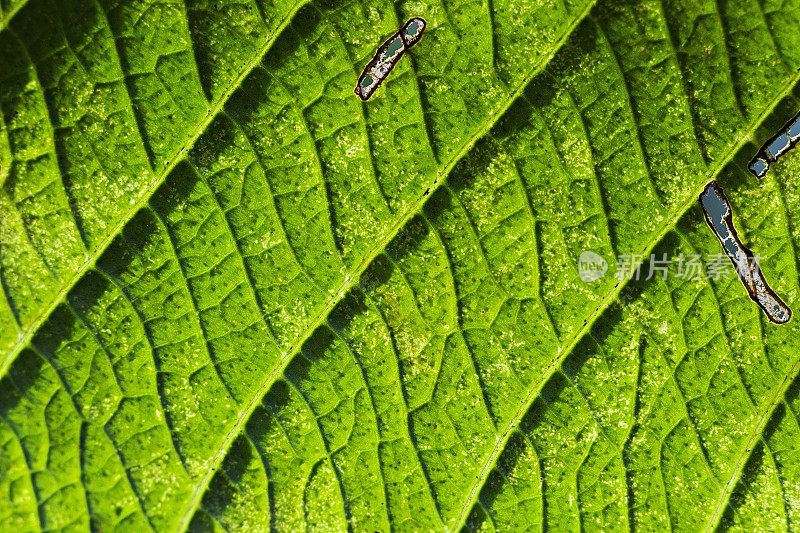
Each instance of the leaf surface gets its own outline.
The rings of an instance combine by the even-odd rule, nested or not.
[[[0,174],[4,192],[0,223],[0,312],[5,376],[0,383],[0,524],[9,529],[343,529],[503,529],[524,525],[596,529],[794,528],[797,331],[768,324],[736,279],[614,278],[617,256],[716,254],[721,251],[694,204],[704,184],[717,177],[730,192],[740,232],[761,256],[766,275],[790,307],[798,295],[793,155],[759,185],[741,170],[755,145],[794,113],[800,56],[792,46],[799,6],[676,1],[542,3],[495,0],[479,4],[315,2],[28,1],[0,33]],[[372,99],[363,105],[351,89],[377,44],[411,16],[424,16],[429,29]],[[610,263],[610,273],[593,284],[582,281],[575,266],[586,249]]]

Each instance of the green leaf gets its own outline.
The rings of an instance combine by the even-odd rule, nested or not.
[[[0,5],[0,349],[0,530],[110,529],[507,529],[533,525],[561,529],[797,529],[798,352],[796,320],[781,328],[768,323],[734,276],[712,279],[614,277],[617,255],[720,254],[695,204],[707,181],[717,178],[729,192],[742,238],[760,255],[766,276],[790,307],[798,300],[798,158],[788,154],[760,184],[743,170],[755,147],[795,112],[800,53],[795,50],[798,3],[735,3],[679,0],[620,2],[495,0],[471,4],[347,2],[22,0]],[[355,80],[377,46],[411,16],[425,17],[428,31],[367,103],[352,94]],[[588,249],[612,265],[606,276],[590,284],[579,277],[577,258]]]

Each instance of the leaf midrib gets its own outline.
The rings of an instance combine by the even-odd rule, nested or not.
[[[263,45],[225,90],[217,101],[210,104],[203,119],[198,122],[185,141],[166,160],[166,164],[163,169],[140,194],[138,199],[118,220],[109,232],[61,287],[55,295],[21,334],[17,338],[11,349],[0,364],[0,379],[4,376],[17,356],[30,342],[37,331],[83,276],[94,267],[99,258],[137,212],[146,205],[152,196],[169,175],[186,157],[189,151],[223,109],[231,97],[242,84],[245,79],[262,61],[266,54],[300,9],[310,2],[310,0],[299,0],[284,17]],[[4,28],[0,20],[0,31]]]
[[[631,276],[617,283],[601,302],[588,316],[582,327],[571,336],[563,350],[559,350],[542,373],[542,379],[538,380],[525,397],[519,408],[504,427],[495,446],[480,470],[454,525],[453,530],[462,530],[468,516],[477,501],[477,497],[504,450],[511,435],[544,387],[552,378],[561,364],[591,330],[596,321],[600,318],[628,284],[635,269],[631,269]],[[651,251],[658,245],[695,203],[707,184],[716,178],[741,149],[747,144],[758,127],[792,91],[800,81],[800,71],[797,71],[755,119],[746,127],[742,129],[736,140],[712,169],[707,174],[706,180],[689,195],[686,201],[678,205],[673,217],[667,217],[655,235],[641,250],[641,257],[648,257]],[[722,488],[717,504],[715,524],[719,520],[753,450],[752,445],[773,413],[789,384],[793,381],[792,377],[800,374],[800,360],[798,360],[775,390],[764,410],[757,418],[759,422],[752,430],[741,451],[750,450],[740,455],[741,459],[734,469],[728,482]]]
[[[450,158],[446,164],[438,169],[434,178],[427,188],[428,194],[422,194],[397,218],[384,237],[376,241],[357,265],[344,279],[339,287],[289,350],[273,371],[268,374],[223,440],[219,450],[212,458],[206,471],[196,488],[181,517],[178,527],[178,531],[186,531],[213,476],[246,422],[259,403],[311,335],[322,325],[327,317],[349,291],[353,288],[369,265],[382,253],[397,234],[422,208],[434,192],[446,179],[455,167],[466,155],[478,140],[483,138],[521,95],[536,75],[542,72],[573,33],[576,27],[587,17],[597,1],[590,0],[565,28],[558,40],[553,43],[548,53],[529,69],[516,87],[472,134]]]

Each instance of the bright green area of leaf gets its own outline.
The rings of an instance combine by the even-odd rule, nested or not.
[[[5,28],[9,22],[20,8],[25,4],[27,0],[0,0],[0,28]]]
[[[790,155],[760,184],[741,170],[755,146],[800,106],[790,95],[798,82],[798,3],[663,1],[558,3],[508,0],[464,4],[339,2],[28,0],[0,34],[0,282],[0,341],[5,375],[0,384],[0,529],[357,529],[501,529],[530,525],[569,529],[798,528],[797,320],[782,328],[769,325],[735,278],[691,281],[676,277],[629,283],[612,277],[617,254],[715,254],[721,251],[694,204],[703,184],[717,176],[730,193],[741,233],[761,257],[767,278],[791,307],[798,298],[797,159]],[[351,94],[356,78],[377,45],[411,15],[427,19],[427,32],[368,104]],[[596,283],[581,282],[575,265],[582,250],[593,250],[612,264],[612,272]]]

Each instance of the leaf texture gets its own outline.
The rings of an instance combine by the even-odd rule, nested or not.
[[[0,382],[0,526],[15,530],[487,529],[797,529],[797,330],[768,324],[735,278],[712,280],[603,278],[595,283],[582,282],[575,267],[582,250],[593,250],[613,266],[618,254],[713,254],[720,251],[695,205],[701,187],[716,177],[730,194],[741,235],[760,253],[766,275],[791,307],[798,297],[796,160],[790,156],[760,184],[742,171],[755,145],[795,112],[800,55],[792,45],[799,15],[797,3],[651,1],[538,3],[502,0],[454,5],[430,2],[84,1],[29,0],[3,7],[0,37],[0,202],[0,318],[4,376]],[[363,104],[351,93],[354,82],[378,42],[411,16],[424,16],[429,29],[370,102]]]

